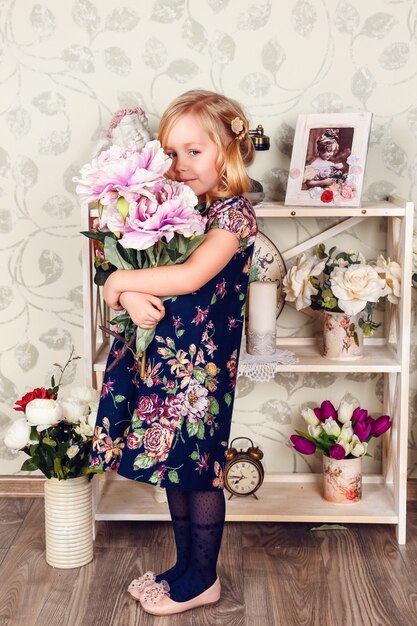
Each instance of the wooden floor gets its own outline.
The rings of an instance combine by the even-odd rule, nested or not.
[[[415,626],[417,621],[417,507],[414,501],[408,516],[408,540],[405,546],[398,547],[392,526],[350,525],[347,531],[310,531],[311,524],[231,523],[226,524],[218,570],[222,583],[222,597],[217,605],[171,617],[155,617],[145,613],[124,590],[131,579],[149,569],[162,571],[174,563],[175,552],[170,525],[165,522],[99,522],[94,561],[81,569],[65,570],[51,568],[45,562],[43,499],[3,498],[0,502],[0,625],[24,626],[131,626],[135,625],[182,626],[303,626]]]

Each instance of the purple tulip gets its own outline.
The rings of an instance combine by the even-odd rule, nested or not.
[[[356,407],[353,412],[351,419],[352,423],[360,422],[366,419],[368,415],[368,411],[365,409],[361,409],[360,407]]]
[[[313,410],[317,418],[321,421],[321,417],[320,408],[318,407],[314,408]]]
[[[373,437],[378,437],[387,431],[391,426],[392,422],[389,416],[383,415],[376,419],[371,422],[371,433]]]
[[[365,441],[368,438],[371,433],[372,423],[368,420],[365,420],[361,421],[357,421],[355,426],[353,430],[354,434],[358,437],[361,443]]]
[[[328,400],[324,400],[326,401],[323,401],[320,407],[320,418],[319,418],[323,423],[327,418],[331,417],[335,420],[337,420],[337,412],[335,408],[332,403]]]
[[[295,449],[302,454],[306,454],[310,455],[314,453],[316,449],[315,443],[301,436],[297,435],[291,435],[290,439]]]
[[[345,458],[345,449],[341,445],[336,443],[331,446],[329,450],[329,456],[335,459],[340,460]]]

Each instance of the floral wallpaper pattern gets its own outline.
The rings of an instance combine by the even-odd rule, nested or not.
[[[261,122],[271,139],[271,150],[258,154],[250,174],[262,182],[269,199],[284,198],[297,114],[311,112],[372,111],[374,116],[365,181],[365,197],[375,201],[393,192],[417,202],[417,102],[412,98],[417,91],[417,4],[412,0],[287,0],[100,0],[54,1],[0,0],[0,318],[1,340],[0,373],[0,436],[14,412],[12,408],[15,399],[31,388],[48,383],[56,362],[65,362],[72,343],[82,356],[83,336],[80,215],[72,178],[100,147],[113,112],[120,107],[142,106],[148,115],[152,131],[156,131],[159,117],[171,99],[185,90],[198,87],[221,91],[241,101],[254,127]],[[382,382],[381,375],[286,374],[256,385],[244,377],[239,381],[232,436],[249,435],[264,449],[266,471],[300,471],[319,468],[317,459],[297,457],[286,442],[298,420],[303,403],[319,403],[324,399],[356,398],[374,414],[381,410]],[[279,228],[274,220],[263,218],[261,228],[282,250],[325,228],[331,219],[292,220]],[[411,348],[411,375],[409,453],[409,474],[417,476],[417,336],[415,330]],[[352,247],[359,247],[367,258],[384,249],[384,222],[357,227],[344,236]],[[287,308],[279,319],[279,334],[315,334],[309,317]],[[22,461],[0,445],[0,474],[17,474]],[[66,384],[81,384],[84,375],[80,364],[69,372]],[[380,452],[377,448],[369,470],[379,463]],[[412,321],[416,328],[416,295],[414,291]]]

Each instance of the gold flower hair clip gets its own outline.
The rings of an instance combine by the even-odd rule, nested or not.
[[[231,122],[230,126],[234,134],[239,135],[244,129],[244,124],[243,120],[239,117],[235,117]]]

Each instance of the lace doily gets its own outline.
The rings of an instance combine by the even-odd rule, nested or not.
[[[248,354],[243,348],[241,352],[238,365],[238,376],[246,376],[251,380],[257,382],[267,382],[273,379],[277,370],[277,366],[281,364],[294,364],[300,362],[294,353],[288,350],[282,350],[277,348],[275,353],[272,355],[257,356]]]

